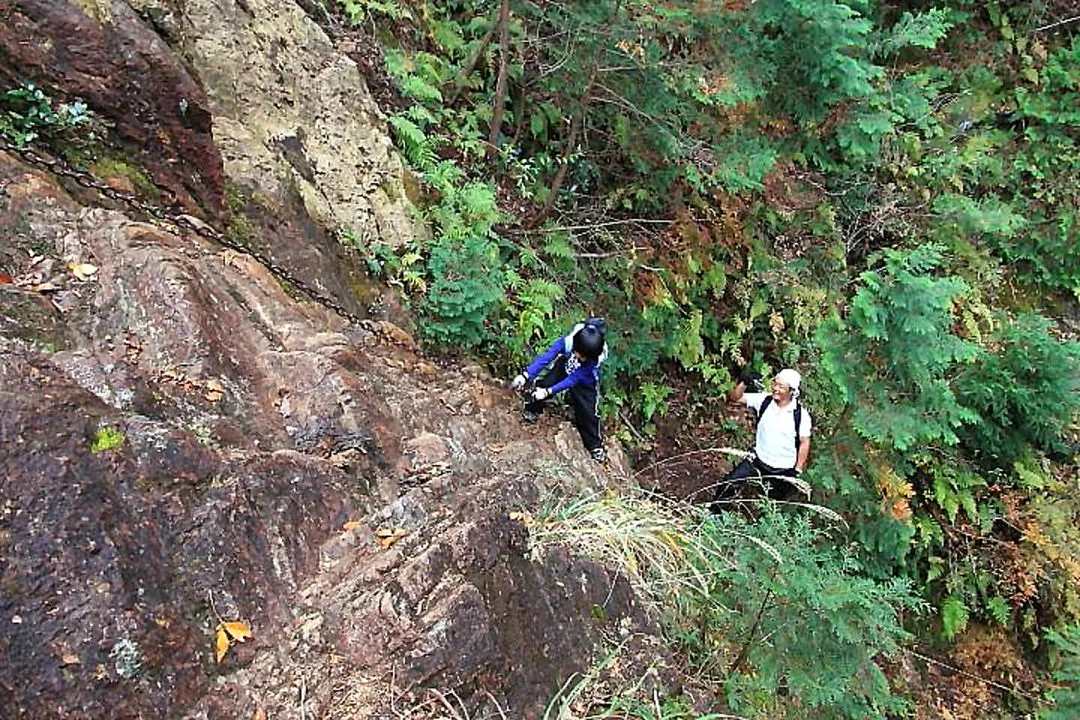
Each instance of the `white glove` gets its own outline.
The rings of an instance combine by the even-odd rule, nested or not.
[[[532,394],[533,399],[537,401],[541,401],[547,398],[552,394],[550,389],[541,387],[534,390]]]
[[[528,377],[523,373],[516,376],[512,381],[510,387],[514,390],[519,390],[524,387],[528,380]]]

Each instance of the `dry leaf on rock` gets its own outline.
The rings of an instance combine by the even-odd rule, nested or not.
[[[382,528],[375,531],[375,534],[377,542],[383,550],[387,550],[410,533],[402,528]]]
[[[362,522],[358,521],[348,521],[344,523],[342,529],[347,532],[354,530],[360,527]]]
[[[216,662],[220,663],[228,651],[233,642],[241,642],[254,636],[248,624],[240,621],[220,622],[215,630],[215,654]]]
[[[252,719],[253,720],[268,720],[265,712],[262,707],[257,707]]]
[[[61,665],[73,665],[81,663],[80,658],[76,654],[69,652],[65,652],[61,657]]]
[[[510,520],[518,522],[527,527],[532,527],[535,522],[530,513],[526,512],[516,512],[510,512],[508,516]]]
[[[225,630],[233,640],[241,642],[253,636],[250,626],[246,623],[237,621],[227,622],[222,624]]]
[[[13,284],[13,278],[9,275],[5,273],[0,273],[0,285],[9,284]]]
[[[215,654],[216,662],[220,664],[230,646],[230,641],[228,636],[223,627],[219,624],[215,632]]]
[[[98,269],[96,266],[86,263],[69,263],[68,268],[76,278],[82,281],[86,281],[92,276],[97,273]]]
[[[215,379],[211,379],[205,383],[206,392],[205,393],[205,398],[210,402],[216,403],[224,397],[225,391],[221,383]]]

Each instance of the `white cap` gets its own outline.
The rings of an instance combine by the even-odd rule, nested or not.
[[[786,384],[791,388],[794,393],[798,393],[801,382],[801,375],[795,369],[785,368],[776,375],[776,380]]]

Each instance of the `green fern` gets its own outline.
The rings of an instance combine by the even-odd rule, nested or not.
[[[368,16],[381,16],[396,20],[400,20],[413,17],[407,9],[394,0],[338,0],[351,24],[356,25],[361,25]]]
[[[1062,685],[1051,693],[1054,704],[1053,708],[1040,713],[1040,720],[1073,720],[1080,715],[1080,626],[1072,626],[1060,632],[1052,630],[1048,632],[1048,638],[1055,648],[1060,658],[1060,667],[1054,674],[1054,679]]]
[[[969,619],[969,610],[965,603],[958,597],[950,596],[942,603],[940,614],[942,625],[942,634],[948,640],[952,640],[967,627]]]
[[[941,8],[933,8],[927,11],[918,13],[904,12],[899,21],[878,41],[876,49],[882,54],[889,55],[907,47],[915,47],[932,50],[946,36],[954,24],[951,19],[952,11]]]

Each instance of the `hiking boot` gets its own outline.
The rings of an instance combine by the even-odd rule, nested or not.
[[[526,424],[531,425],[537,423],[540,417],[540,414],[526,409],[523,409],[521,413],[522,421]]]
[[[590,453],[593,460],[600,463],[605,463],[607,458],[606,457],[606,453],[603,447],[599,447],[591,449]]]

